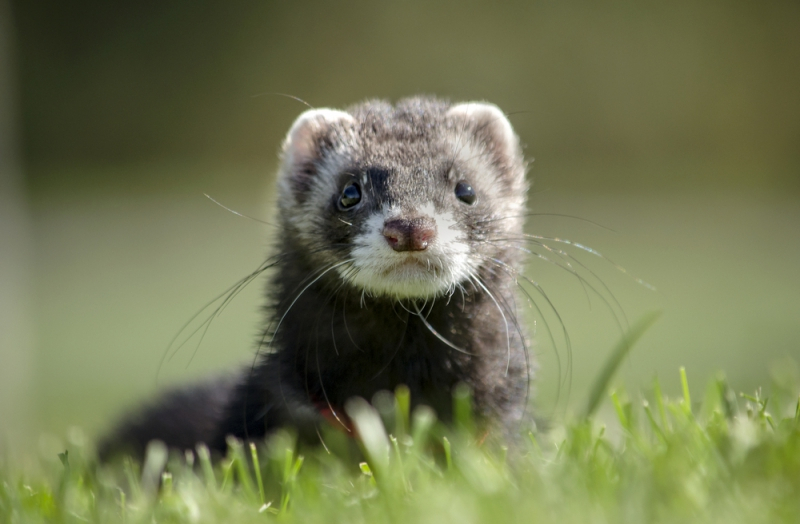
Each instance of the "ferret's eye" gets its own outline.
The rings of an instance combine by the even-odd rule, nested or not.
[[[361,201],[361,189],[358,183],[352,182],[345,186],[341,194],[338,205],[340,209],[348,209],[354,207]]]
[[[475,203],[477,199],[475,192],[471,185],[464,181],[461,181],[456,184],[455,189],[455,194],[458,199],[466,204],[471,205]]]

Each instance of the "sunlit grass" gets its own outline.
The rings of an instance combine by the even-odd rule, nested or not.
[[[633,395],[617,389],[609,395],[618,417],[608,428],[591,419],[575,420],[541,434],[530,433],[508,446],[492,441],[480,442],[480,430],[461,405],[455,411],[462,414],[452,428],[445,428],[424,408],[409,413],[407,392],[377,397],[373,406],[362,400],[347,407],[360,436],[352,440],[334,429],[323,435],[328,448],[299,448],[290,434],[278,433],[257,449],[232,440],[226,458],[214,462],[203,447],[185,457],[168,456],[164,447],[151,446],[143,466],[127,461],[111,465],[97,465],[89,446],[75,442],[59,456],[43,457],[40,474],[13,473],[7,464],[0,472],[0,522],[259,522],[275,520],[286,522],[739,522],[794,522],[800,513],[800,406],[795,389],[783,387],[772,397],[735,394],[722,377],[711,382],[703,395],[691,388],[683,368],[673,379],[684,384],[681,398],[665,398],[657,381],[651,391]],[[456,402],[468,402],[463,394]]]

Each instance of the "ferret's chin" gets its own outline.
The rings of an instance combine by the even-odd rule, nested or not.
[[[379,271],[363,270],[345,277],[351,285],[358,289],[362,289],[367,295],[384,297],[401,300],[406,299],[430,299],[449,294],[455,289],[457,283],[450,274],[446,274],[440,269],[434,270],[417,263],[405,263],[385,268]]]

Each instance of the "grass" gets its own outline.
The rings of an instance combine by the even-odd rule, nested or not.
[[[454,424],[446,426],[437,421],[433,411],[423,406],[411,412],[408,388],[377,394],[371,403],[353,398],[345,408],[356,430],[353,438],[330,426],[320,434],[325,446],[301,447],[289,432],[277,432],[259,447],[230,438],[226,457],[214,462],[204,445],[182,456],[168,451],[162,443],[151,443],[142,465],[129,459],[113,464],[98,464],[85,438],[74,437],[69,448],[54,456],[42,457],[37,473],[14,471],[8,459],[0,463],[0,523],[57,522],[193,523],[274,521],[307,523],[484,522],[795,522],[800,514],[800,382],[775,381],[772,396],[736,394],[721,376],[707,386],[701,402],[694,401],[685,369],[680,369],[681,398],[666,398],[657,379],[652,388],[633,401],[623,389],[606,394],[613,375],[638,338],[658,319],[654,313],[637,322],[620,342],[599,374],[582,416],[544,432],[530,432],[508,445],[486,437],[479,421],[473,419],[470,393],[465,386],[454,390]],[[607,426],[599,423],[595,414],[604,397],[610,400],[617,417]]]
[[[683,398],[664,398],[657,381],[644,400],[632,400],[620,389],[609,395],[618,417],[608,428],[587,417],[555,428],[545,434],[529,434],[510,449],[495,442],[478,443],[463,390],[457,399],[460,418],[450,430],[437,423],[432,412],[421,408],[409,414],[407,392],[379,397],[374,407],[363,400],[347,407],[361,437],[352,440],[333,430],[325,436],[330,453],[322,448],[299,450],[290,434],[278,433],[257,449],[231,439],[227,457],[213,464],[205,448],[187,457],[168,457],[166,450],[153,444],[142,467],[129,461],[98,467],[88,446],[75,444],[56,457],[43,457],[41,473],[13,473],[7,464],[0,471],[0,522],[125,522],[129,523],[238,522],[462,522],[795,522],[800,512],[800,402],[791,388],[777,388],[775,396],[735,395],[722,377],[710,383],[701,402],[693,402],[685,371],[681,369]]]

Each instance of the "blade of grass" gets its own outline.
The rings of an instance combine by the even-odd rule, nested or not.
[[[232,466],[243,490],[253,500],[257,500],[256,490],[251,476],[249,471],[243,444],[240,440],[228,436],[227,441],[230,455],[232,459]]]
[[[390,435],[389,437],[395,456],[397,463],[397,470],[400,474],[400,479],[402,483],[403,488],[406,493],[409,493],[411,490],[410,484],[409,484],[405,474],[402,453],[398,441],[396,437]]]
[[[167,463],[168,457],[168,450],[165,444],[157,440],[153,440],[147,445],[144,463],[142,467],[141,480],[141,487],[142,491],[148,499],[154,499],[158,492],[161,476]]]
[[[795,415],[794,420],[795,418],[795,422],[800,422],[800,395],[798,395],[798,400],[796,406]]]
[[[611,392],[611,398],[621,426],[630,433],[631,429],[630,420],[628,415],[629,411],[626,406],[620,398],[617,391]]]
[[[260,501],[262,505],[265,504],[265,495],[264,486],[261,473],[261,469],[257,451],[255,444],[251,442],[249,445],[251,456],[260,497]]]
[[[446,466],[448,471],[452,471],[452,457],[451,444],[449,440],[446,436],[442,438],[443,442],[443,447],[445,455],[446,462]]]
[[[404,385],[399,385],[395,390],[395,398],[396,404],[395,417],[396,415],[395,430],[396,435],[399,439],[403,437],[408,433],[410,414],[410,391],[408,387]]]
[[[684,405],[687,414],[691,414],[692,412],[691,397],[685,367],[681,366],[680,371],[681,382],[683,395]]]
[[[589,418],[594,414],[604,396],[610,382],[623,360],[628,354],[633,346],[644,334],[660,317],[662,313],[659,311],[646,315],[635,324],[622,338],[606,361],[604,366],[597,378],[590,391],[589,399],[583,414],[583,418]]]
[[[417,407],[414,411],[412,415],[411,433],[413,445],[413,450],[418,456],[422,455],[426,445],[431,431],[437,419],[435,413],[430,407],[422,405]]]
[[[388,470],[389,463],[390,443],[381,418],[376,409],[365,400],[355,396],[345,404],[345,410],[355,426],[357,433],[357,439],[364,452],[369,464],[379,481],[386,477]]]
[[[209,448],[204,444],[197,444],[197,454],[203,474],[207,488],[216,490],[217,486],[217,483],[213,468],[211,461]]]
[[[454,418],[456,425],[460,427],[469,435],[474,435],[475,431],[472,413],[473,409],[472,402],[472,395],[468,386],[463,383],[458,383],[454,388],[452,393],[453,399],[453,404]]]
[[[132,494],[132,498],[136,501],[141,501],[144,495],[143,495],[139,478],[137,474],[135,473],[133,459],[130,457],[125,457],[123,464],[124,473],[128,482],[129,488]]]
[[[651,427],[656,434],[665,442],[667,441],[666,436],[661,428],[656,421],[648,402],[645,399],[643,402],[643,409],[649,420]]]
[[[660,386],[660,381],[655,376],[653,389],[654,397],[658,410],[659,417],[661,421],[661,426],[665,432],[669,431],[669,421],[667,415],[664,396]]]

